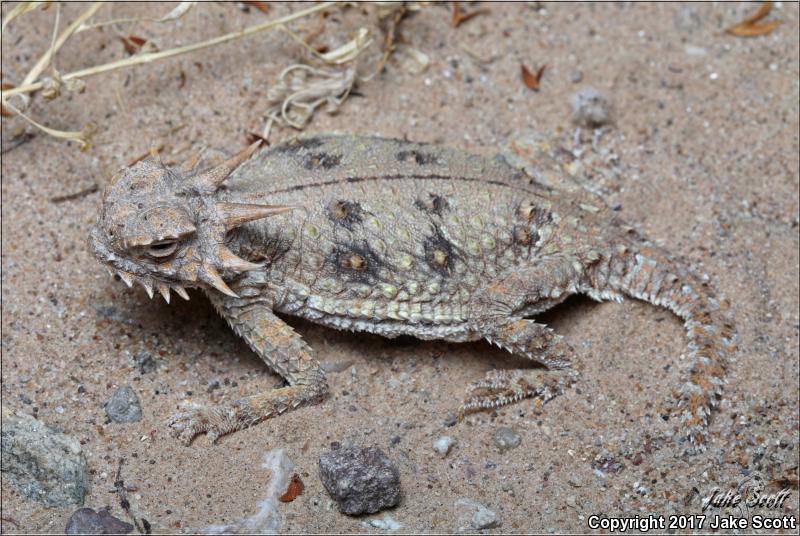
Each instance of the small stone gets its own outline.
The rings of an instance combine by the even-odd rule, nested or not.
[[[583,484],[581,480],[580,480],[575,476],[573,475],[569,477],[568,482],[570,485],[576,488],[582,487]]]
[[[458,420],[457,416],[454,414],[449,414],[445,419],[443,422],[443,426],[447,427],[451,427],[457,424]]]
[[[328,492],[337,502],[340,510],[347,515],[357,515],[376,512],[397,505],[400,497],[400,483],[399,472],[382,451],[375,447],[362,448],[355,447],[343,447],[323,453],[318,461],[321,481]]]
[[[1,434],[2,470],[25,498],[38,501],[48,506],[60,507],[83,504],[88,484],[87,465],[79,441],[45,425],[33,417],[24,414],[3,421]]]
[[[69,520],[65,529],[65,534],[128,534],[133,531],[134,526],[119,519],[111,515],[106,509],[102,509],[96,512],[90,508],[81,508],[73,513]]]
[[[441,436],[438,440],[434,442],[433,448],[443,458],[447,455],[454,444],[455,440],[451,437],[447,436]]]
[[[122,423],[128,423],[137,422],[142,419],[142,412],[139,400],[135,392],[129,387],[125,386],[117,389],[105,405],[105,410],[108,416],[113,422]]]
[[[158,366],[158,362],[154,358],[151,352],[145,351],[141,351],[134,358],[135,365],[140,374],[144,375],[152,372],[156,370]]]
[[[501,451],[505,451],[513,449],[517,447],[521,444],[521,437],[511,427],[501,427],[494,433],[494,440],[495,444]]]
[[[463,532],[476,530],[480,530],[497,527],[500,523],[496,513],[490,510],[482,504],[467,498],[459,498],[454,504],[457,515],[459,525],[458,532]]]
[[[403,527],[403,525],[395,520],[386,513],[382,519],[373,519],[361,524],[366,528],[372,527],[391,532],[397,531]]]
[[[570,74],[570,81],[573,83],[579,83],[581,82],[583,78],[583,74],[581,71],[577,70],[573,70]]]
[[[610,105],[602,94],[597,90],[592,87],[585,87],[574,94],[570,99],[573,113],[572,121],[581,126],[592,128],[596,128],[605,125],[611,121],[611,114]]]

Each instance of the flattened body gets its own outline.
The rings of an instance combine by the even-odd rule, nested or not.
[[[241,227],[232,239],[232,247],[250,261],[266,260],[269,266],[264,283],[275,293],[275,309],[338,327],[378,332],[386,335],[410,333],[421,337],[467,339],[472,300],[481,287],[519,264],[529,264],[544,254],[565,218],[563,207],[554,205],[550,189],[509,166],[501,157],[493,160],[452,149],[378,138],[331,136],[302,139],[267,150],[242,165],[226,183],[231,196],[240,202],[249,201],[301,207],[279,218],[257,221]],[[254,285],[258,276],[247,275]]]

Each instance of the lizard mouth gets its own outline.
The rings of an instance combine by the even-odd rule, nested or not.
[[[99,232],[95,227],[90,234],[89,241],[91,249],[98,260],[103,263],[112,277],[116,275],[130,288],[136,283],[142,286],[148,296],[153,299],[156,289],[166,302],[170,304],[171,290],[185,300],[189,300],[189,296],[183,285],[173,282],[169,282],[146,275],[141,275],[133,273],[128,265],[132,265],[132,263],[110,251],[97,236]],[[123,269],[119,264],[125,264]]]
[[[190,299],[188,294],[183,286],[176,283],[168,283],[151,277],[139,276],[123,270],[114,268],[107,266],[109,272],[113,277],[116,273],[126,285],[131,288],[135,282],[142,286],[151,300],[154,296],[156,289],[163,298],[166,303],[170,303],[170,290],[172,290],[182,298],[187,301]]]

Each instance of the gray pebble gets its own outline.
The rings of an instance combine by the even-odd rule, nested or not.
[[[144,375],[155,371],[158,367],[158,363],[150,351],[141,351],[134,358],[135,365],[140,374]]]
[[[105,405],[105,410],[108,416],[113,422],[122,423],[128,423],[137,422],[142,419],[142,412],[139,400],[136,394],[130,387],[125,386],[117,389]]]
[[[459,525],[458,532],[465,532],[475,530],[479,530],[497,527],[500,523],[497,514],[482,504],[467,498],[459,498],[454,504]]]
[[[362,448],[358,447],[343,447],[325,452],[320,456],[319,463],[320,478],[328,493],[336,500],[341,511],[349,515],[358,515],[366,513],[374,513],[398,504],[400,496],[400,483],[399,472],[382,451],[375,447]]]
[[[583,79],[583,73],[579,70],[572,70],[570,74],[570,81],[573,83],[580,83]]]
[[[79,442],[75,439],[47,426],[29,415],[18,415],[3,422],[1,435],[2,470],[25,498],[38,501],[46,505],[60,507],[83,504],[88,485],[87,464]]]
[[[572,119],[578,125],[592,128],[596,128],[605,125],[611,121],[611,112],[610,105],[602,94],[592,87],[586,87],[573,94],[570,100],[573,114]]]
[[[111,515],[106,509],[102,509],[96,512],[90,508],[81,508],[73,513],[69,520],[65,529],[65,534],[127,534],[132,532],[134,528],[131,524],[125,522]]]
[[[501,427],[494,433],[494,440],[495,444],[501,451],[505,451],[513,449],[517,447],[521,444],[521,437],[511,427]]]

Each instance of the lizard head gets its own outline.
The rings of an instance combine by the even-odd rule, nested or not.
[[[288,211],[294,207],[226,202],[221,200],[218,190],[228,176],[259,147],[257,142],[225,162],[209,169],[196,171],[200,155],[179,167],[167,167],[154,155],[118,172],[105,192],[98,220],[90,232],[89,243],[96,258],[130,286],[137,282],[142,285],[151,299],[156,289],[169,302],[170,288],[185,299],[189,299],[184,287],[207,286],[231,296],[237,296],[222,279],[250,270],[261,269],[263,265],[241,259],[225,246],[227,233],[244,223]]]

